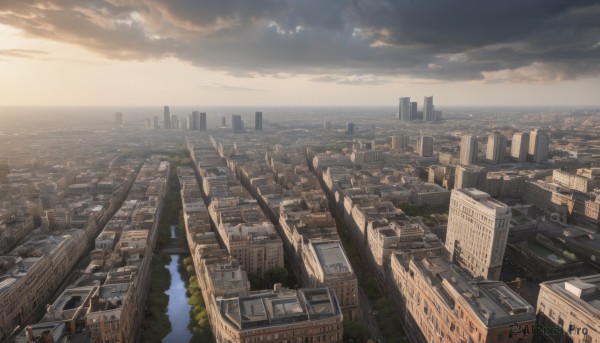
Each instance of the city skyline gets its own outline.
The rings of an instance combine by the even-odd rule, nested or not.
[[[141,2],[100,1],[77,5],[57,0],[45,4],[10,1],[0,7],[0,70],[2,74],[0,106],[16,105],[123,106],[193,105],[306,106],[386,106],[395,104],[400,96],[422,99],[424,95],[434,95],[439,106],[489,105],[528,106],[600,106],[595,93],[600,84],[598,28],[593,24],[600,7],[597,2],[505,2],[498,4],[467,2],[461,4],[389,2],[352,4],[342,1],[326,5],[310,1],[245,4],[234,1],[223,4],[153,2],[155,6],[148,6]],[[504,24],[508,19],[514,24],[508,29]]]

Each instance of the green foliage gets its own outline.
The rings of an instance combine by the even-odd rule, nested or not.
[[[193,335],[190,341],[192,343],[196,342],[201,343],[205,343],[212,342],[212,333],[208,318],[207,310],[204,301],[198,282],[191,257],[180,260],[185,268],[179,268],[180,272],[184,269],[188,278],[186,284],[187,288],[187,292],[189,296],[188,302],[192,307],[190,314],[191,321],[188,327],[192,332]]]
[[[348,321],[350,320],[344,320],[343,325],[343,342],[362,343],[366,343],[369,341],[370,337],[368,329],[366,326],[358,322]]]
[[[285,287],[289,287],[288,281],[289,279],[289,272],[285,268],[277,267],[273,267],[273,268],[266,270],[262,278],[258,276],[250,276],[249,279],[252,289],[258,290],[267,289],[272,289],[275,283],[281,283]]]
[[[170,275],[168,269],[164,267],[170,262],[170,256],[162,253],[158,253],[153,256],[151,263],[151,274],[152,280],[146,304],[144,321],[143,321],[140,340],[143,342],[161,342],[163,338],[171,331],[171,324],[166,312],[169,300],[169,296],[165,292],[170,288]]]

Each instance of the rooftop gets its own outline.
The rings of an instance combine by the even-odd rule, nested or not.
[[[261,292],[244,297],[217,300],[220,307],[221,315],[240,330],[251,328],[275,326],[334,317],[340,315],[340,310],[334,292],[326,288],[321,289],[279,290],[275,291]]]
[[[310,243],[313,250],[318,261],[323,274],[327,276],[340,274],[353,273],[352,268],[339,241],[311,241]]]
[[[542,283],[542,289],[546,288],[563,298],[572,300],[569,302],[577,307],[581,308],[583,311],[587,311],[597,318],[600,316],[600,274],[596,274],[589,276],[555,280]]]

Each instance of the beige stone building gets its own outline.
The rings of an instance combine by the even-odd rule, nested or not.
[[[590,276],[562,279],[545,282],[540,285],[537,307],[537,327],[542,340],[550,342],[562,342],[585,343],[600,342],[600,274]]]
[[[443,257],[429,254],[395,253],[391,259],[391,271],[394,285],[393,298],[401,309],[403,321],[411,342],[467,343],[502,342],[527,343],[532,341],[533,336],[525,333],[532,330],[535,322],[534,308],[501,281],[477,281],[452,264]]]
[[[506,205],[493,199],[486,193],[473,188],[453,189],[450,204],[447,233],[445,244],[452,260],[468,271],[474,276],[480,276],[489,280],[499,280],[500,273],[510,226],[511,211]]]
[[[255,292],[245,297],[238,297],[226,299],[213,299],[213,305],[218,311],[218,320],[212,322],[216,343],[274,342],[278,343],[291,342],[310,342],[315,343],[342,342],[343,336],[343,317],[334,292],[327,289],[307,289],[293,290],[281,289],[276,285],[274,291],[265,291]]]

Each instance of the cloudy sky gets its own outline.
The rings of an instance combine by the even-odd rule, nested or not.
[[[438,105],[563,105],[598,106],[600,100],[600,1],[570,0],[512,0],[492,1],[470,0],[59,0],[0,0],[0,105],[258,105],[396,105],[398,96],[410,96],[421,103],[424,95],[432,95]]]

